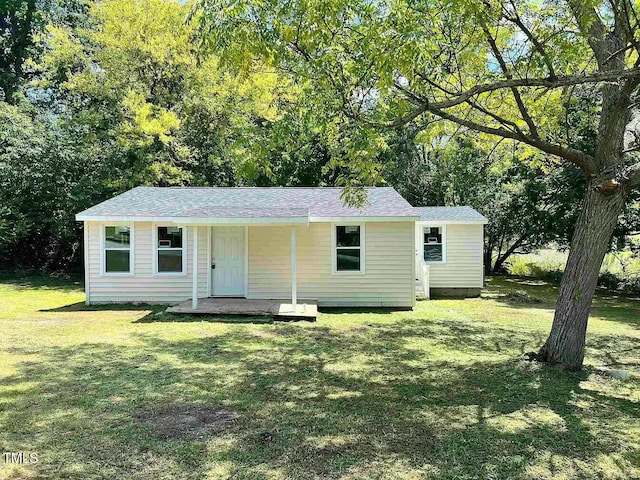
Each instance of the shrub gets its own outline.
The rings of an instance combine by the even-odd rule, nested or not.
[[[640,294],[640,276],[635,276],[637,277],[632,277],[624,279],[620,285],[619,288],[623,291],[627,293]]]
[[[551,250],[544,250],[539,254],[519,255],[511,257],[507,264],[509,273],[514,275],[532,277],[542,279],[554,283],[558,283],[562,277],[562,272],[564,269],[566,261],[566,254]]]
[[[563,270],[557,269],[550,270],[546,270],[533,267],[535,272],[534,277],[541,279],[545,281],[554,285],[560,285],[563,275]]]
[[[598,281],[598,286],[600,286],[610,290],[617,290],[623,281],[618,275],[611,272],[604,272],[599,274]]]

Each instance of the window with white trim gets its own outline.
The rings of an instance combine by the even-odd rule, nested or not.
[[[132,273],[132,227],[123,225],[105,225],[103,233],[104,237],[103,246],[104,251],[103,260],[103,265],[104,273]]]
[[[444,262],[445,256],[445,252],[444,239],[445,235],[443,226],[425,226],[423,232],[423,257],[426,263],[432,262],[436,263],[440,262]]]
[[[362,237],[363,229],[362,225],[336,225],[334,234],[335,236],[335,264],[334,266],[335,272],[361,272],[364,270],[363,239]]]
[[[185,273],[185,268],[186,258],[184,250],[184,233],[183,228],[174,226],[156,226],[156,273]]]

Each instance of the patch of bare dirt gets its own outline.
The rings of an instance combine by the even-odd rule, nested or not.
[[[226,408],[215,408],[200,406],[186,405],[184,406],[176,406],[168,410],[159,413],[149,414],[141,414],[139,418],[150,425],[158,436],[162,438],[171,439],[193,436],[205,435],[209,433],[222,431],[231,427],[239,417],[238,413]]]

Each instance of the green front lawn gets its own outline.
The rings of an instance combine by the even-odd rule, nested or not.
[[[0,455],[0,478],[128,479],[211,478],[498,478],[640,478],[640,301],[606,296],[598,297],[588,333],[587,369],[579,375],[522,361],[522,354],[541,345],[551,324],[553,288],[509,279],[492,279],[482,299],[420,302],[415,312],[356,311],[323,313],[316,323],[224,323],[164,315],[158,307],[84,308],[80,284],[56,280],[6,278],[0,281],[0,451],[37,452],[39,462],[34,465],[6,464]],[[625,382],[596,372],[592,366],[607,364],[632,372]],[[512,293],[524,289],[529,295]]]

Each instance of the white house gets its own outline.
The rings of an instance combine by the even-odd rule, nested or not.
[[[87,303],[128,302],[176,303],[191,299],[195,309],[200,299],[211,297],[237,297],[249,299],[289,299],[295,307],[299,299],[315,300],[319,306],[378,306],[413,307],[416,300],[416,278],[420,279],[419,290],[430,293],[424,278],[427,271],[430,289],[462,289],[466,293],[476,293],[482,285],[482,225],[486,220],[470,208],[457,217],[447,208],[440,219],[433,209],[415,209],[392,188],[367,188],[368,204],[361,209],[343,205],[341,188],[170,188],[138,187],[83,211],[75,217],[84,223],[85,286]],[[472,211],[476,216],[467,218]]]

